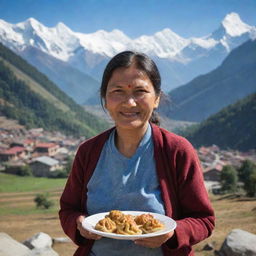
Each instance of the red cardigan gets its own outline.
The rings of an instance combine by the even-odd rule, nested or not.
[[[177,227],[175,231],[175,235],[162,246],[164,256],[172,255],[175,256],[192,256],[194,254],[191,246],[210,236],[214,226],[214,213],[209,201],[207,192],[204,185],[201,166],[196,153],[191,144],[184,138],[167,131],[151,123],[152,126],[154,146],[154,155],[156,163],[156,167],[162,194],[166,215],[173,218],[177,221]],[[101,151],[113,128],[84,142],[79,147],[76,156],[74,160],[73,167],[62,195],[60,199],[60,208],[59,215],[62,227],[64,231],[79,247],[74,255],[77,256],[84,256],[88,255],[93,244],[94,240],[88,240],[81,236],[76,226],[76,220],[79,215],[86,215],[87,185],[93,173],[100,155]]]

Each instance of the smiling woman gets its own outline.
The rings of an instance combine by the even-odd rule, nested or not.
[[[102,104],[110,114],[115,123],[115,127],[81,144],[76,155],[71,173],[60,201],[61,209],[59,213],[62,226],[65,232],[79,247],[75,254],[77,256],[127,255],[154,256],[166,255],[193,256],[192,246],[210,235],[214,227],[214,215],[204,185],[201,167],[195,151],[189,142],[185,139],[161,128],[154,124],[152,116],[160,101],[161,85],[160,75],[154,62],[145,54],[128,51],[118,54],[111,59],[104,72],[101,87],[101,96]],[[152,237],[140,238],[133,241],[127,240],[106,239],[84,228],[82,224],[87,216],[110,211],[112,210],[151,212],[173,218],[177,223],[177,229]]]

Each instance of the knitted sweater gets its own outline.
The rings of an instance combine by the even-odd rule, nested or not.
[[[167,131],[151,123],[152,127],[154,146],[154,155],[156,163],[156,168],[165,208],[165,214],[170,217],[176,220],[177,224],[175,231],[175,235],[164,244],[162,246],[164,256],[172,255],[177,256],[192,256],[194,254],[191,246],[209,237],[214,227],[214,213],[209,201],[207,192],[204,185],[201,166],[196,153],[191,144],[184,138]],[[65,233],[79,246],[74,256],[84,256],[88,255],[92,246],[94,241],[86,239],[81,236],[76,226],[76,218],[81,215],[86,215],[87,185],[94,171],[102,149],[111,132],[115,128],[112,128],[95,137],[83,142],[79,147],[73,163],[73,167],[62,195],[60,199],[60,208],[59,215],[62,227]]]

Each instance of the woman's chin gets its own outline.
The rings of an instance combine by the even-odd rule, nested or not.
[[[143,122],[140,120],[134,120],[130,121],[126,121],[118,122],[115,123],[116,127],[121,129],[134,130],[132,129],[136,130],[142,128],[146,125],[147,122]]]

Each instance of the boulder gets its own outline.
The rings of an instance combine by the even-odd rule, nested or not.
[[[22,243],[30,249],[38,249],[51,248],[52,244],[52,239],[48,234],[41,232],[40,232],[29,238]]]
[[[36,248],[32,250],[32,252],[31,256],[59,256],[57,252],[56,252],[51,248],[44,248],[38,249]]]
[[[0,256],[31,256],[31,251],[29,248],[15,240],[8,235],[8,234],[1,232],[0,235]]]
[[[233,229],[228,235],[222,245],[220,251],[219,249],[218,255],[223,256],[255,256],[256,254],[256,235],[243,230],[237,229]]]
[[[58,243],[69,243],[73,241],[69,238],[67,237],[59,237],[57,238],[53,238],[53,244]]]

